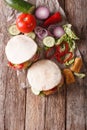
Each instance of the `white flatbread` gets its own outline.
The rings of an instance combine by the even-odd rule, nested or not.
[[[24,62],[32,58],[35,54],[37,50],[37,44],[34,42],[36,41],[34,41],[30,38],[24,35],[18,35],[16,36],[15,36],[9,40],[5,49],[5,51],[7,58],[11,63],[15,64],[19,64]]]
[[[62,78],[62,76],[61,72],[59,68],[53,61],[47,60],[41,60],[35,63],[30,67],[28,71],[27,76],[29,83],[33,89],[35,89],[39,91],[52,89],[53,88],[57,86],[60,82]]]

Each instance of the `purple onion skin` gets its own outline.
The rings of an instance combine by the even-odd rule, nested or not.
[[[36,10],[35,12],[35,16],[40,20],[44,20],[48,18],[50,14],[50,13],[49,9],[45,6],[39,6]]]
[[[59,26],[59,27],[54,28],[53,33],[56,38],[59,38],[65,34],[64,29],[63,28]]]
[[[37,26],[34,31],[36,32],[34,33],[38,36],[39,40],[40,38],[41,40],[47,36],[48,36],[48,31],[46,29],[39,26]]]

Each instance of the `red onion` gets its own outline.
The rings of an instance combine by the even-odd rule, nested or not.
[[[35,15],[38,19],[43,20],[47,19],[49,17],[50,13],[50,12],[48,8],[44,6],[40,6],[36,9],[35,14]]]
[[[47,30],[49,31],[52,36],[53,34],[53,30],[58,26],[55,24],[53,24],[49,26]]]
[[[45,29],[39,26],[38,25],[35,29],[35,32],[37,36],[41,39],[42,39],[48,35],[48,31]]]
[[[53,33],[56,38],[60,38],[61,36],[65,34],[64,29],[63,28],[59,26],[59,27],[54,28]]]

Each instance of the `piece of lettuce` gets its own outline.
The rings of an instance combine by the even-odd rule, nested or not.
[[[83,78],[87,75],[83,73],[78,73],[74,72],[74,75],[82,79]]]
[[[78,40],[79,39],[71,29],[72,25],[71,24],[67,24],[63,26],[65,32],[71,39]]]

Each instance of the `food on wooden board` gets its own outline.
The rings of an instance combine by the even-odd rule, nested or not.
[[[28,13],[32,13],[34,11],[35,7],[34,5],[26,1],[22,0],[4,0],[6,3],[14,9],[15,9],[21,12]]]
[[[34,16],[34,15],[22,13],[23,14],[20,14],[16,20],[16,24],[18,29],[19,29],[20,32],[24,33],[28,33],[34,30],[36,26],[36,20]]]
[[[27,76],[30,86],[31,84],[31,89],[33,92],[34,93],[37,95],[40,95],[38,94],[42,93],[46,95],[52,94],[58,90],[58,88],[62,86],[63,84],[63,77],[60,69],[53,61],[47,60],[43,59],[45,60],[40,60],[33,64],[28,70]]]
[[[79,73],[82,66],[82,60],[79,56],[80,59],[78,59],[78,56],[75,60],[76,55],[75,54],[76,49],[78,49],[74,41],[79,39],[72,30],[72,25],[65,22],[62,20],[65,20],[64,13],[63,11],[59,10],[55,12],[50,12],[47,6],[42,6],[42,5],[36,8],[35,12],[32,13],[34,14],[30,14],[30,10],[31,11],[36,7],[31,4],[22,0],[15,1],[13,0],[5,0],[11,7],[25,13],[20,14],[17,18],[16,23],[16,25],[11,25],[8,30],[11,35],[14,35],[14,37],[9,40],[5,50],[7,57],[9,61],[8,65],[16,70],[19,69],[23,69],[29,67],[30,67],[28,71],[28,79],[31,86],[32,91],[37,95],[44,94],[44,95],[48,95],[52,94],[58,90],[58,88],[62,86],[64,81],[60,69],[61,67],[61,70],[63,65],[63,74],[65,78],[66,84],[70,84],[75,82],[75,78],[74,75],[79,77],[82,78],[85,76],[83,73]],[[40,52],[45,50],[44,55],[46,59],[38,61],[39,57],[37,44],[38,46],[40,41],[40,43],[44,44],[42,48],[40,48]],[[60,66],[60,68],[54,63],[55,62],[49,61],[53,58]],[[34,64],[30,66],[33,62],[34,63]]]
[[[73,72],[79,73],[82,67],[83,61],[82,63],[82,58],[80,57],[76,57],[74,63],[70,68]]]
[[[66,67],[63,71],[63,72],[65,79],[66,84],[68,85],[75,82],[75,78],[71,70],[67,68]]]
[[[23,69],[28,67],[31,63],[36,61],[38,59],[38,55],[37,52],[38,48],[36,42],[30,38],[24,35],[17,35],[19,36],[15,36],[11,38],[8,42],[6,46],[5,51],[7,58],[10,63],[9,64],[12,68],[17,69]]]

